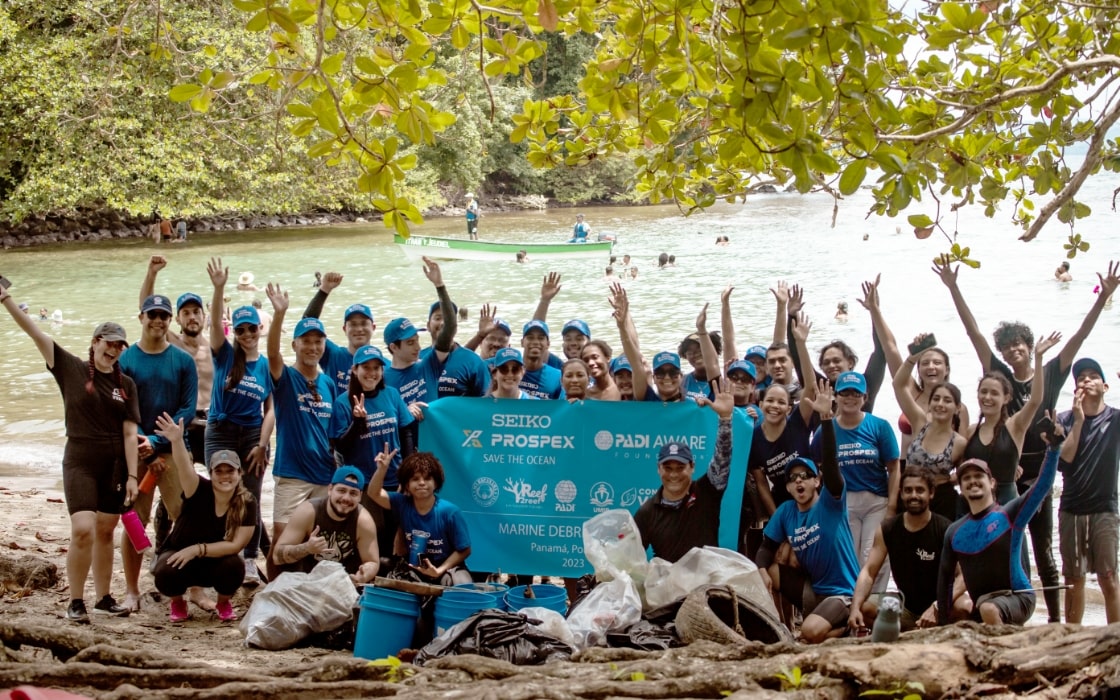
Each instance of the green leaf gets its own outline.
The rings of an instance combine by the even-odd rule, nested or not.
[[[909,224],[915,228],[925,228],[933,226],[937,223],[925,214],[909,215],[907,219]]]
[[[177,85],[170,90],[169,95],[169,99],[173,102],[187,102],[203,91],[202,85],[187,84],[182,85]]]
[[[323,60],[320,65],[323,72],[327,75],[336,75],[341,69],[346,56],[345,52],[339,52]]]
[[[842,195],[852,195],[857,191],[864,180],[867,172],[867,161],[864,159],[858,159],[853,161],[846,167],[841,175],[839,182],[839,188]]]

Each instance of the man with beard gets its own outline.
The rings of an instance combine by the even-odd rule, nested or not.
[[[938,624],[945,624],[950,621],[955,569],[959,563],[964,582],[973,603],[971,618],[985,623],[1023,625],[1034,613],[1036,597],[1022,563],[1023,538],[1028,524],[1050,492],[1057,471],[1059,447],[1065,433],[1059,427],[1053,430],[1053,437],[1043,435],[1049,445],[1039,477],[1026,492],[1001,507],[995,499],[996,481],[986,461],[974,458],[966,460],[957,467],[958,484],[969,508],[969,514],[953,523],[946,534],[938,581]]]
[[[335,395],[347,393],[354,354],[360,348],[371,344],[374,331],[376,327],[370,307],[360,303],[353,303],[344,312],[344,323],[342,327],[347,339],[347,347],[339,346],[328,338],[320,366],[336,385]],[[330,293],[340,285],[344,276],[336,272],[328,272],[323,277],[320,287],[304,311],[303,317],[320,318],[326,301]]]
[[[378,572],[379,556],[376,528],[370,513],[360,505],[365,486],[365,479],[360,470],[352,466],[342,466],[334,472],[326,496],[305,501],[296,508],[281,536],[277,539],[273,556],[281,571],[310,572],[319,561],[335,561],[341,563],[357,585],[371,582]]]
[[[891,565],[891,574],[904,598],[901,625],[902,631],[935,626],[937,622],[937,580],[945,533],[951,524],[948,519],[931,511],[929,507],[935,486],[932,473],[926,469],[912,466],[906,468],[902,476],[901,499],[905,510],[902,514],[884,520],[877,531],[867,562],[858,577],[848,625],[853,631],[870,626],[878,611],[877,596],[871,595],[872,585],[889,555]],[[963,581],[958,578],[954,593],[953,619],[967,619],[972,603],[964,593]]]
[[[195,419],[198,388],[197,373],[194,362],[187,353],[171,345],[167,337],[172,311],[170,298],[160,295],[151,295],[143,301],[139,316],[142,328],[141,339],[122,354],[119,361],[121,370],[136,383],[140,407],[138,479],[142,482],[149,468],[157,471],[160,496],[172,521],[179,516],[182,490],[175,469],[168,469],[158,456],[171,453],[171,444],[156,432],[156,419],[166,412],[185,425]],[[126,585],[125,609],[139,610],[139,577],[142,555],[135,550],[126,534],[122,532],[120,544]],[[153,494],[140,491],[133,506],[145,527],[150,519]]]
[[[273,323],[268,333],[267,350],[269,369],[274,385],[273,394],[277,451],[273,472],[275,483],[273,511],[273,538],[279,541],[293,512],[304,500],[324,496],[335,471],[335,464],[329,438],[335,386],[330,377],[320,371],[319,363],[325,350],[326,331],[321,321],[315,318],[302,318],[296,326],[291,344],[296,356],[292,365],[286,365],[281,349],[284,317],[289,307],[288,294],[277,285],[268,283],[266,292],[274,308]],[[275,556],[269,556],[267,567],[270,580],[277,573]]]

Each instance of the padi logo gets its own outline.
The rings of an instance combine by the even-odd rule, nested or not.
[[[482,435],[482,430],[470,430],[464,429],[463,432],[466,437],[464,441],[462,442],[461,447],[468,447],[481,448],[483,445],[479,439]]]
[[[560,480],[554,488],[554,494],[558,502],[554,505],[557,512],[575,512],[575,506],[574,501],[578,493],[575,483],[570,480]]]
[[[657,449],[664,445],[676,442],[686,444],[691,450],[700,451],[705,451],[707,436],[703,435],[659,435],[619,433],[613,435],[613,447],[627,449]],[[599,435],[595,435],[596,445],[599,446]],[[609,449],[601,446],[600,449]]]
[[[497,482],[488,477],[480,477],[473,482],[472,487],[472,496],[479,505],[485,507],[493,506],[497,502],[500,495],[500,491]]]
[[[523,505],[539,505],[545,500],[548,488],[547,484],[543,485],[540,489],[534,489],[530,483],[518,478],[516,482],[511,478],[506,478],[506,485],[502,488],[513,495],[516,504]]]
[[[598,482],[591,487],[590,498],[590,502],[593,508],[598,512],[608,509],[614,504],[614,491],[612,485],[606,482]]]
[[[603,451],[610,450],[614,443],[614,436],[609,430],[601,430],[596,433],[594,437],[594,443],[597,448]]]

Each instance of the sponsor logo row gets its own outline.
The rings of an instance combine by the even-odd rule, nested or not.
[[[582,500],[577,486],[572,480],[560,480],[553,487],[550,495],[550,485],[546,483],[537,485],[524,479],[506,478],[503,485],[490,477],[484,476],[476,479],[472,484],[472,497],[477,504],[485,508],[495,507],[501,501],[504,505],[541,506],[553,505],[554,512],[576,512],[577,506],[586,503],[596,512],[618,507],[631,508],[639,505],[655,493],[655,488],[627,488],[619,495],[611,483],[603,481],[594,483]]]

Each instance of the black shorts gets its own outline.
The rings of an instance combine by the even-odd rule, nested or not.
[[[65,445],[63,460],[63,479],[64,493],[68,511],[71,515],[83,511],[90,511],[109,514],[118,514],[123,511],[127,470],[122,445],[116,441],[83,441],[70,439]]]
[[[1003,624],[1023,626],[1033,615],[1036,603],[1036,597],[1031,593],[1019,593],[1003,590],[982,595],[974,601],[971,619],[981,622],[980,608],[983,603],[990,603],[996,606],[1000,613]]]
[[[834,629],[846,625],[850,614],[851,596],[836,596],[820,597],[813,590],[808,579],[803,570],[785,565],[779,565],[780,591],[785,600],[801,610],[804,616],[815,614],[827,620]]]

